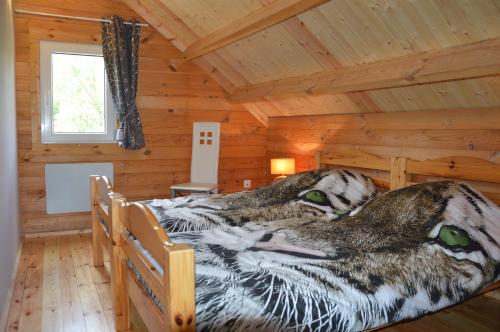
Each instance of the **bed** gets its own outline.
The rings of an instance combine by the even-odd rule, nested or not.
[[[129,313],[121,310],[128,310],[128,306],[123,305],[123,301],[129,301],[125,299],[122,299],[116,291],[117,287],[116,282],[121,280],[121,276],[115,274],[123,271],[115,266],[121,261],[120,256],[119,242],[121,225],[118,219],[113,217],[112,201],[115,199],[125,199],[118,193],[114,192],[110,183],[106,176],[94,175],[90,177],[91,201],[91,213],[93,264],[95,267],[104,266],[104,251],[108,254],[110,264],[109,269],[111,284],[111,291],[113,299],[113,310],[116,317],[121,317]],[[124,320],[114,318],[117,330],[123,330]]]
[[[114,264],[114,290],[117,326],[124,329],[128,328],[128,297],[133,302],[147,327],[152,331],[169,330],[173,331],[201,329],[210,330],[222,330],[228,326],[209,323],[216,315],[197,315],[203,320],[196,322],[195,268],[194,247],[197,247],[197,256],[205,257],[206,261],[214,261],[213,253],[214,239],[226,239],[218,245],[224,247],[224,243],[234,243],[239,246],[251,235],[260,232],[266,235],[262,241],[254,241],[253,247],[240,250],[239,254],[248,255],[250,251],[259,253],[272,251],[273,255],[278,251],[291,250],[298,259],[314,260],[325,255],[324,250],[308,248],[286,240],[286,235],[295,235],[308,228],[319,238],[327,229],[320,232],[309,224],[293,218],[283,221],[279,231],[271,232],[263,225],[251,225],[250,229],[240,229],[235,233],[232,228],[219,229],[219,224],[214,237],[214,230],[203,229],[201,236],[198,230],[167,234],[158,222],[153,210],[140,203],[127,203],[124,197],[112,197],[112,217],[113,233],[117,234],[115,245],[119,262]],[[419,162],[398,158],[388,159],[354,152],[349,154],[324,154],[318,157],[318,163],[325,165],[390,171],[389,180],[374,177],[375,183],[381,186],[388,186],[392,189],[405,187],[409,181],[409,173],[428,174],[433,176],[450,177],[466,180],[491,180],[498,181],[498,166],[484,161],[461,159],[459,166],[452,157],[453,167],[449,167],[450,161],[439,160]],[[393,321],[380,316],[370,324],[347,325],[337,324],[339,330],[352,328],[360,330],[376,327]],[[481,279],[475,286],[468,289],[460,296],[467,297],[472,293],[487,290],[499,284],[488,285]],[[275,329],[281,327],[280,323],[263,323],[246,327]],[[206,277],[207,269],[200,269],[198,261],[198,284],[205,276],[214,286],[214,279]],[[405,308],[394,299],[394,309],[389,311],[393,316]],[[450,304],[443,300],[444,296],[439,296],[435,310]],[[330,330],[326,322],[321,322],[319,326]],[[382,282],[373,276],[372,285]],[[236,324],[233,320],[233,326],[243,327],[241,321]],[[466,164],[474,165],[473,171]],[[259,277],[253,277],[254,284]],[[312,238],[308,245],[314,242]]]
[[[227,195],[219,195],[207,197],[184,197],[162,201],[169,204],[167,213],[160,213],[162,204],[155,206],[155,201],[161,200],[145,201],[151,211],[158,211],[153,218],[171,233],[189,230],[207,229],[221,224],[234,225],[251,220],[262,222],[286,217],[325,216],[329,218],[337,218],[361,205],[375,195],[375,187],[370,179],[356,172],[347,172],[347,176],[342,172],[331,170],[325,170],[310,173],[302,177],[290,178],[286,181],[282,181],[273,185],[272,190],[260,189],[253,192],[244,192]],[[118,194],[113,192],[105,178],[101,176],[91,177],[94,238],[93,246],[97,264],[102,264],[102,247],[107,248],[112,252],[112,257],[118,257],[117,244],[121,242],[119,229],[122,225],[112,215],[117,212],[109,207],[113,199],[126,199]],[[334,202],[329,206],[313,201],[309,194],[316,194],[320,189],[322,194],[328,194]],[[118,289],[114,294],[117,311],[116,315],[117,325],[121,326],[120,312],[127,312],[127,307],[121,308],[119,304],[124,302]],[[301,196],[299,204],[287,204],[296,196]],[[304,188],[308,188],[308,194],[301,194]],[[117,259],[113,259],[112,267],[117,265]],[[112,268],[112,274],[121,273]],[[147,258],[155,259],[149,253]],[[317,200],[322,197],[313,197]],[[157,302],[163,302],[156,298]]]

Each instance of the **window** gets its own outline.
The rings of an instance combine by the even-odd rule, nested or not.
[[[116,128],[116,121],[113,111],[112,100],[107,81],[101,47],[97,45],[91,45],[75,44],[41,41],[40,46],[40,62],[42,143],[80,143],[113,142]]]

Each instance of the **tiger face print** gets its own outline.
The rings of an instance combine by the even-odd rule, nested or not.
[[[297,218],[315,216],[323,216],[331,220],[347,214],[368,201],[376,194],[375,186],[369,178],[359,173],[346,170],[315,170],[297,174],[251,192],[243,192],[226,195],[217,195],[201,198],[195,196],[178,198],[169,200],[157,200],[145,202],[156,215],[160,223],[169,233],[183,231],[208,229],[218,225],[240,226],[250,221],[257,222],[266,222],[278,219]]]
[[[355,215],[333,223],[313,217],[265,224],[248,223],[240,227],[222,226],[199,232],[176,233],[171,236],[174,241],[192,243],[196,251],[198,330],[208,331],[358,331],[422,315],[462,301],[486,284],[500,278],[500,208],[466,185],[452,182],[436,182],[417,185],[386,193],[370,201]]]

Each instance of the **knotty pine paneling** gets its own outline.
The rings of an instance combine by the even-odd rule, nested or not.
[[[432,159],[450,156],[469,156],[500,163],[500,108],[487,108],[483,109],[461,109],[437,111],[351,114],[270,118],[267,139],[268,157],[296,157],[297,171],[303,171],[314,167],[314,153],[318,151],[335,152],[358,150],[385,157],[400,156],[418,160]],[[500,193],[500,183],[474,183],[478,188],[487,192]],[[426,180],[420,177],[419,182]]]
[[[266,143],[266,129],[248,112],[238,105],[228,104],[219,86],[194,63],[180,61],[180,52],[167,40],[152,28],[143,28],[141,38],[137,103],[143,122],[147,147],[138,151],[125,151],[113,144],[41,144],[40,127],[39,66],[39,40],[48,40],[99,44],[101,39],[100,24],[29,16],[16,16],[16,76],[17,118],[20,200],[23,233],[67,230],[88,228],[90,224],[89,213],[47,215],[45,211],[45,188],[44,167],[46,163],[95,162],[112,161],[114,166],[116,190],[133,199],[169,196],[169,185],[189,181],[192,126],[193,121],[221,121],[221,140],[219,181],[223,193],[243,190],[242,179],[251,179],[255,188],[267,182]],[[129,18],[137,15],[118,1],[106,1],[90,0],[84,2],[56,0],[20,0],[16,2],[17,8],[62,14],[96,17],[100,17],[114,14]]]

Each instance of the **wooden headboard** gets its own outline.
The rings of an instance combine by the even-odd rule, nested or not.
[[[468,181],[485,195],[497,204],[500,204],[500,165],[483,159],[459,156],[425,160],[414,160],[398,156],[390,157],[384,157],[371,154],[361,151],[353,150],[353,151],[317,153],[316,158],[316,164],[317,168],[333,166],[338,167],[348,167],[372,170],[389,172],[389,177],[383,177],[371,176],[377,186],[391,189],[396,189],[420,182],[445,178]]]

